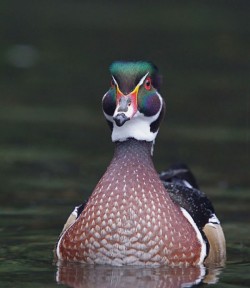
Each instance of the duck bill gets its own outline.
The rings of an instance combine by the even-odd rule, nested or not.
[[[123,126],[125,122],[129,121],[135,114],[137,111],[137,97],[139,88],[138,84],[135,89],[130,93],[126,95],[125,95],[120,91],[119,87],[117,87],[116,106],[115,113],[114,111],[113,118],[117,126]]]

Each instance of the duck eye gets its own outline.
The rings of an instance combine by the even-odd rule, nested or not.
[[[115,86],[115,82],[113,78],[111,80],[111,87],[114,88]]]
[[[151,79],[149,76],[145,81],[144,86],[146,90],[150,90],[151,88]]]

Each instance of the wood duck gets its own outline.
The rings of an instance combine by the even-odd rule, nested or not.
[[[200,191],[192,174],[186,166],[173,167],[159,175],[156,171],[152,159],[154,141],[159,130],[159,126],[165,112],[165,102],[159,93],[160,79],[156,66],[149,62],[142,61],[134,62],[127,62],[117,61],[110,66],[111,78],[111,85],[107,93],[103,96],[102,103],[103,112],[112,132],[112,138],[115,148],[113,159],[91,195],[87,202],[77,207],[70,216],[64,227],[57,244],[55,251],[58,260],[63,260],[94,264],[127,265],[168,265],[172,266],[197,265],[204,263],[209,263],[223,265],[226,255],[224,234],[219,221],[215,214],[213,206],[204,193]]]

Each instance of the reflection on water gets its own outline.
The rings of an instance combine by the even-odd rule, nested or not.
[[[151,2],[129,1],[125,4],[103,5],[103,1],[24,1],[14,0],[10,9],[6,1],[0,1],[0,30],[0,73],[0,132],[0,287],[58,287],[55,277],[57,271],[57,282],[77,287],[174,287],[193,282],[212,283],[218,281],[213,287],[250,287],[250,246],[249,221],[250,217],[249,166],[249,73],[248,65],[249,55],[249,1],[216,1],[209,3],[189,1],[161,1],[155,6]],[[160,170],[165,169],[173,160],[185,160],[197,174],[199,181],[212,200],[226,235],[228,260],[225,269],[174,268],[160,267],[154,268],[91,266],[76,264],[60,264],[56,267],[52,265],[52,251],[63,224],[74,206],[87,198],[110,161],[112,150],[106,125],[101,114],[100,101],[109,84],[108,66],[112,60],[127,59],[148,59],[158,64],[164,79],[162,93],[167,100],[167,119],[163,125],[156,145],[155,162]]]
[[[83,287],[87,288],[89,287],[93,288],[102,287],[102,288],[109,287],[125,287],[141,287],[145,288],[158,287],[178,288],[179,287],[190,287],[196,284],[203,283],[212,284],[216,283],[221,272],[221,268],[211,268],[207,269],[203,266],[195,267],[168,267],[164,266],[148,268],[150,267],[126,266],[119,267],[96,265],[98,266],[80,264],[78,263],[57,263],[58,268],[56,280],[60,284],[65,284],[71,287]]]

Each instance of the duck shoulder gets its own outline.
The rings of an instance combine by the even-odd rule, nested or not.
[[[226,258],[226,247],[224,234],[219,220],[216,215],[214,208],[212,204],[205,194],[205,193],[197,189],[187,187],[187,186],[176,183],[163,182],[164,185],[171,199],[174,203],[180,207],[185,209],[190,215],[197,226],[206,244],[207,250],[207,255],[204,263],[208,265],[215,265],[224,266]]]

